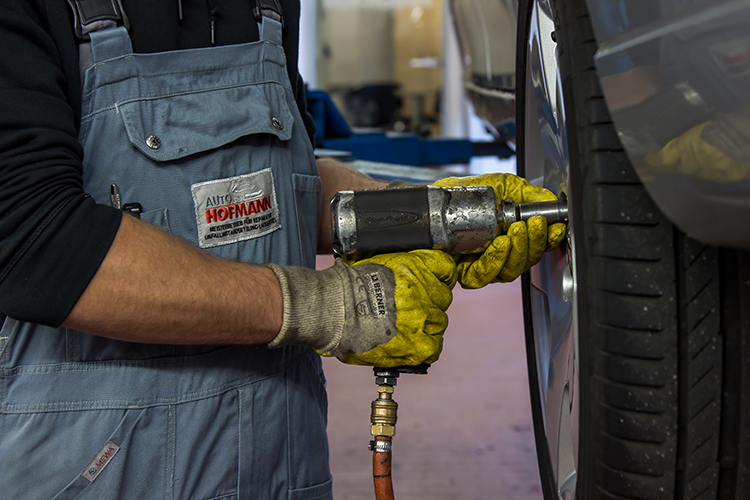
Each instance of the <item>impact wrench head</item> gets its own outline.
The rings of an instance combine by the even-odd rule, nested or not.
[[[513,200],[501,200],[498,212],[498,224],[502,232],[506,234],[512,224],[519,221],[526,221],[535,216],[540,215],[545,217],[548,225],[568,221],[568,211],[567,200],[562,200],[531,203],[516,205]]]

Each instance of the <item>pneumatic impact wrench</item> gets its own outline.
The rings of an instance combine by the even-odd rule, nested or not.
[[[548,224],[568,221],[567,202],[556,201],[516,205],[512,200],[502,200],[497,204],[492,186],[442,187],[426,185],[419,186],[376,190],[344,191],[337,193],[331,201],[332,240],[334,253],[348,261],[355,261],[383,253],[407,251],[418,249],[437,249],[452,253],[471,251],[481,247],[501,233],[505,233],[514,222],[527,220],[536,215],[545,216]],[[373,481],[377,500],[390,500],[394,498],[391,476],[392,439],[395,433],[398,405],[393,399],[394,386],[400,373],[426,373],[429,365],[423,364],[415,367],[374,368],[379,397],[371,405],[371,435],[370,449],[373,453]]]
[[[331,201],[332,242],[334,254],[349,261],[359,260],[379,254],[424,249],[437,249],[452,253],[465,252],[479,248],[500,234],[506,232],[512,223],[526,220],[537,215],[545,216],[548,224],[568,221],[568,212],[566,200],[515,205],[512,200],[502,200],[498,205],[492,186],[441,187],[430,185],[387,189],[350,191],[342,191],[336,194]]]

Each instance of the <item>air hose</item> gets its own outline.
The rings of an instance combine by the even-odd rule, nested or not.
[[[395,428],[398,404],[391,398],[400,373],[426,374],[429,365],[423,364],[416,366],[406,366],[391,368],[374,368],[375,380],[378,392],[378,398],[371,403],[371,434],[374,439],[370,441],[369,448],[373,453],[373,481],[376,500],[394,500],[394,495],[391,472],[392,454],[392,439],[395,434]]]
[[[373,479],[375,495],[376,500],[393,500],[394,496],[391,472],[391,437],[381,436],[375,436],[374,446],[371,448],[373,451]]]

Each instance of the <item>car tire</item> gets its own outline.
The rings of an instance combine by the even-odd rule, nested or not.
[[[566,120],[569,197],[576,290],[578,387],[576,480],[573,494],[576,499],[750,499],[750,402],[741,396],[750,394],[750,261],[746,252],[712,247],[688,238],[659,211],[634,171],[618,139],[599,84],[593,59],[597,46],[584,0],[550,0]],[[534,350],[540,330],[532,310],[532,285],[528,272],[522,280],[532,410],[543,493],[548,500],[569,496],[572,492],[560,490],[562,478],[555,476],[544,420],[540,378],[546,375]],[[519,1],[517,89],[517,150],[519,175],[524,175],[526,148],[524,133],[526,120],[536,119],[527,112],[526,74],[529,26],[534,0]]]

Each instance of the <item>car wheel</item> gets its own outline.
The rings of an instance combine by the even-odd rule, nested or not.
[[[519,173],[568,199],[570,219],[567,245],[546,255],[542,262],[523,277],[523,296],[532,409],[543,493],[546,499],[685,499],[750,498],[750,403],[740,398],[750,385],[750,283],[747,253],[714,248],[688,238],[671,224],[648,196],[620,144],[599,85],[593,59],[597,47],[584,0],[520,0],[517,53],[517,152]]]

